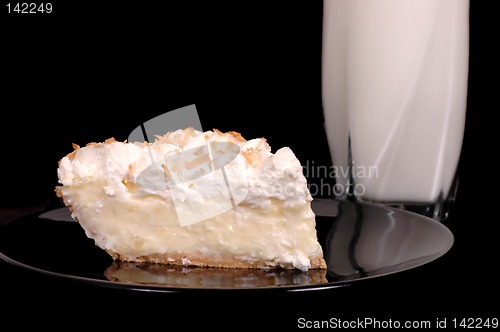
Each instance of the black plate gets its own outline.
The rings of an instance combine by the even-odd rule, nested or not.
[[[0,228],[0,258],[9,263],[44,274],[90,283],[101,286],[160,292],[176,292],[205,289],[216,290],[279,289],[290,291],[329,289],[344,286],[353,282],[400,272],[431,262],[446,253],[453,246],[454,236],[448,228],[435,220],[410,212],[378,205],[318,199],[314,201],[313,208],[317,215],[317,230],[319,240],[323,248],[328,269],[307,271],[289,270],[216,269],[206,268],[174,267],[155,264],[116,263],[87,236],[78,223],[72,221],[66,208],[49,211],[41,215],[32,215],[15,220]]]

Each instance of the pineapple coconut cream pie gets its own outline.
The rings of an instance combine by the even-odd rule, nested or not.
[[[59,161],[57,172],[60,185],[56,187],[56,192],[90,238],[116,261],[222,268],[280,268],[307,271],[313,269],[326,269],[322,248],[317,239],[315,215],[311,208],[312,199],[299,161],[290,148],[284,147],[272,153],[271,148],[264,138],[246,140],[237,132],[199,131],[191,128],[169,132],[162,136],[156,136],[155,142],[118,142],[112,138],[100,143],[89,143],[85,147],[73,146],[74,150]]]

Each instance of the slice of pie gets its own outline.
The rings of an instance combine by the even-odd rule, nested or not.
[[[118,142],[112,138],[100,143],[89,143],[84,147],[74,146],[75,150],[60,160],[58,170],[59,185],[55,191],[90,238],[117,261],[154,263],[225,268],[278,268],[306,270],[326,268],[322,247],[317,240],[315,215],[310,207],[312,199],[299,161],[290,148],[285,147],[273,152],[264,138],[246,140],[237,132],[223,133],[217,130],[203,132],[188,128],[157,136],[155,142]]]

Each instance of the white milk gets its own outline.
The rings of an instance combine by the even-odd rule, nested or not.
[[[357,194],[364,200],[384,202],[431,203],[447,194],[454,179],[462,145],[467,95],[469,37],[469,0],[324,0],[323,52],[323,75],[322,90],[326,132],[334,165],[344,171],[351,165]],[[345,185],[349,179],[339,172],[338,184]],[[351,163],[348,154],[349,137],[351,146]]]

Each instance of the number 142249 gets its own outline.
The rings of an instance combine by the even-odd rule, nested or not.
[[[9,15],[12,13],[17,14],[33,14],[42,13],[49,14],[53,11],[53,7],[51,3],[9,3],[5,6],[7,6]]]

